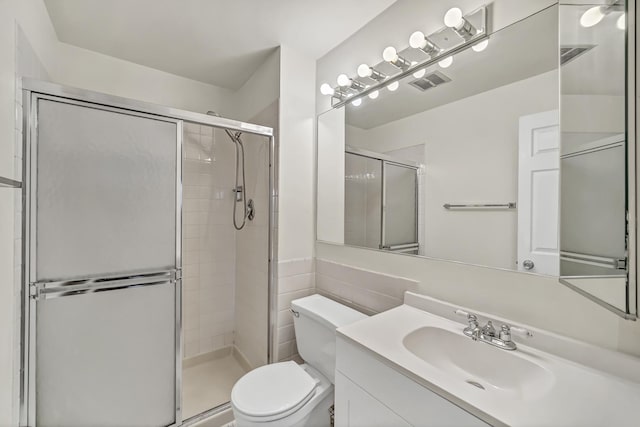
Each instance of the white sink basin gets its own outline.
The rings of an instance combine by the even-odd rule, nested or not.
[[[422,327],[407,334],[402,341],[405,348],[423,361],[469,385],[492,393],[505,393],[523,400],[535,399],[548,392],[554,384],[554,376],[550,371],[536,362],[535,357],[524,355],[519,350],[511,351],[504,350],[479,341],[475,341],[459,332],[436,327]]]

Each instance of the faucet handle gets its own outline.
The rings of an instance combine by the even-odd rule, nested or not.
[[[499,338],[506,342],[511,340],[511,336],[512,332],[516,333],[525,337],[529,338],[533,337],[533,333],[527,329],[521,327],[511,326],[506,324],[502,324]]]
[[[465,311],[460,309],[456,309],[454,312],[456,315],[463,316],[467,317],[467,321],[468,321],[470,325],[473,324],[477,325],[477,317],[475,314],[471,313]]]

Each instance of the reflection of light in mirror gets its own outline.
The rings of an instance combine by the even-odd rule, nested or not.
[[[357,72],[358,76],[362,78],[370,77],[372,74],[372,70],[370,66],[364,63],[358,66]]]
[[[604,17],[608,12],[608,8],[601,6],[596,6],[591,8],[584,12],[580,19],[580,24],[584,27],[591,27],[599,23]]]
[[[453,58],[454,57],[450,56],[438,62],[438,65],[443,68],[448,68],[453,62]]]
[[[395,81],[397,82],[393,82],[388,85],[387,84],[387,89],[392,92],[398,89],[399,87],[399,82]]]
[[[352,105],[356,107],[361,105],[362,101],[362,100],[363,99],[359,98],[354,100],[351,102]]]
[[[488,39],[486,39],[472,46],[472,49],[476,52],[480,52],[484,50],[485,50],[489,43]]]
[[[377,90],[372,92],[368,95],[370,99],[376,99],[379,95],[379,91]]]
[[[327,83],[323,83],[320,88],[320,92],[324,95],[333,95],[334,93],[334,89],[328,84]]]
[[[350,84],[351,79],[345,74],[340,74],[337,78],[337,83],[339,86],[344,87],[349,86]]]
[[[398,56],[397,52],[395,48],[391,46],[389,46],[384,49],[383,54],[383,59],[388,62],[393,62],[397,61],[398,57]]]
[[[623,13],[618,19],[616,23],[617,28],[621,30],[625,30],[626,28],[626,14]]]

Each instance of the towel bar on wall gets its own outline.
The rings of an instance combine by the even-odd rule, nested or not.
[[[19,181],[18,181],[8,178],[0,176],[0,188],[21,188],[23,184]]]
[[[452,209],[516,209],[516,202],[509,202],[511,203],[497,204],[451,204],[447,203],[442,206],[447,210]]]

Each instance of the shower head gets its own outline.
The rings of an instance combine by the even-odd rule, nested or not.
[[[238,131],[234,133],[233,133],[228,129],[224,129],[228,136],[235,142],[239,141],[242,134],[242,132]],[[214,111],[210,110],[205,114],[210,115],[216,117],[223,117],[218,113]]]

